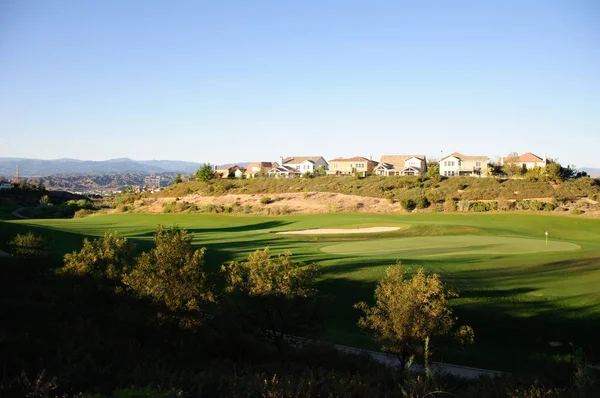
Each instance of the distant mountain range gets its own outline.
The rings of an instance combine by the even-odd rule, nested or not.
[[[177,173],[193,173],[201,167],[201,163],[181,161],[163,160],[150,160],[138,161],[126,158],[112,159],[104,161],[89,161],[73,159],[63,159],[49,160],[18,158],[0,158],[0,175],[9,178],[15,176],[17,164],[19,168],[19,175],[23,177],[32,177],[56,175],[84,175],[126,173],[164,173],[168,172]]]

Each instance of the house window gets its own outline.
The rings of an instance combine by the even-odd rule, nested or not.
[[[481,162],[476,162],[476,167],[481,167]]]

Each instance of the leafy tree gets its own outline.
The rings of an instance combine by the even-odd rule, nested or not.
[[[175,177],[174,182],[174,184],[178,184],[183,182],[181,174],[177,174]]]
[[[195,174],[195,176],[196,180],[200,181],[205,182],[212,180],[216,178],[216,176],[212,169],[212,167],[209,162],[200,167]]]
[[[83,246],[79,252],[73,252],[64,256],[64,266],[60,272],[78,275],[89,275],[96,278],[105,278],[115,280],[120,279],[123,273],[127,271],[133,262],[135,244],[131,243],[125,238],[120,238],[116,231],[109,231],[102,238],[98,238],[91,240],[87,238],[83,240]]]
[[[206,278],[203,270],[205,248],[194,250],[191,243],[193,237],[185,231],[174,226],[168,229],[159,224],[154,236],[154,248],[138,257],[135,266],[123,278],[124,284],[141,297],[147,297],[164,306],[174,313],[180,313],[184,319],[189,315],[186,322],[192,320],[197,313],[202,312],[204,305],[214,301],[212,293],[208,288]]]
[[[429,178],[433,178],[440,175],[439,170],[439,163],[437,162],[429,162],[427,165],[427,169],[426,176]]]
[[[226,289],[243,317],[253,326],[261,330],[263,334],[273,342],[281,355],[283,339],[288,335],[298,331],[307,329],[316,313],[315,299],[318,292],[312,286],[315,279],[319,274],[319,270],[316,264],[305,266],[291,259],[291,253],[287,250],[284,255],[271,256],[268,247],[262,251],[258,250],[254,253],[250,254],[246,262],[234,262],[222,267],[222,271],[225,275],[227,283]]]
[[[544,169],[544,173],[548,176],[548,178],[554,181],[558,182],[562,181],[563,178],[561,169],[562,169],[560,164],[558,163],[550,163],[546,165]]]
[[[313,173],[314,177],[315,176],[321,175],[320,176],[326,175],[327,170],[325,168],[323,165],[318,165],[315,169]]]
[[[47,255],[48,245],[46,240],[41,236],[32,232],[28,232],[23,234],[17,234],[9,243],[10,249],[14,255],[24,257],[41,257]]]
[[[524,162],[521,167],[521,172],[519,173],[523,176],[527,174],[528,168],[527,170],[527,166]]]
[[[512,177],[521,173],[522,169],[515,163],[510,163],[506,164],[506,162],[502,169],[504,173],[510,177]]]
[[[456,321],[448,304],[448,299],[457,295],[445,287],[437,274],[427,275],[420,268],[411,279],[407,279],[400,263],[388,268],[384,277],[380,282],[375,291],[375,304],[372,308],[364,302],[356,303],[355,308],[362,310],[365,315],[359,319],[358,326],[372,333],[376,341],[382,346],[382,350],[396,355],[400,361],[402,371],[411,356],[422,353],[424,340],[428,338],[432,339],[446,335],[450,332]],[[459,333],[464,340],[471,341],[473,335],[471,327],[463,327]]]

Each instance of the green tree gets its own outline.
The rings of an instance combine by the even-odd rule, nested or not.
[[[168,230],[159,224],[154,236],[154,248],[138,257],[134,267],[123,276],[123,283],[139,296],[146,297],[163,306],[175,314],[181,315],[186,324],[199,319],[197,315],[203,312],[205,305],[214,301],[213,293],[209,290],[205,274],[203,273],[205,248],[194,250],[191,243],[193,237],[185,231],[173,226]]]
[[[314,281],[319,275],[319,270],[316,264],[305,266],[291,259],[291,253],[287,250],[284,255],[271,256],[268,247],[262,251],[258,250],[254,253],[250,254],[246,262],[234,262],[222,267],[227,283],[227,290],[243,318],[253,327],[260,329],[262,333],[274,343],[280,354],[282,350],[282,344],[285,337],[290,334],[307,329],[311,324],[317,312],[315,300],[317,292],[313,287]]]
[[[440,176],[439,169],[439,163],[437,162],[429,162],[427,165],[427,169],[426,176],[429,178],[433,178],[438,177]]]
[[[216,178],[216,176],[209,162],[200,167],[195,174],[195,177],[197,181],[207,182]]]
[[[364,316],[359,319],[358,325],[372,334],[374,338],[381,346],[382,350],[396,355],[400,361],[402,371],[411,356],[423,353],[423,345],[426,338],[435,339],[449,334],[456,321],[448,304],[448,299],[457,295],[445,287],[437,274],[427,275],[420,268],[411,279],[407,279],[403,267],[399,263],[387,268],[385,276],[378,285],[375,291],[375,305],[371,307],[364,302],[357,303],[354,307],[364,312]],[[471,327],[464,327],[459,330],[459,334],[463,340],[471,341],[473,336]]]
[[[175,177],[174,182],[174,184],[178,184],[183,182],[181,174],[177,174]]]
[[[554,181],[559,182],[563,180],[562,169],[561,165],[558,163],[550,163],[546,165],[544,169],[544,173],[548,176],[549,179]]]
[[[46,240],[41,236],[32,232],[28,232],[23,234],[17,234],[9,243],[10,249],[14,255],[24,257],[42,257],[47,255],[48,245]]]
[[[101,238],[91,239],[85,238],[82,247],[80,251],[64,255],[64,265],[60,272],[83,276],[88,275],[97,278],[105,278],[115,280],[119,280],[124,272],[126,272],[133,263],[135,246],[125,238],[120,238],[116,231],[109,231]]]
[[[528,168],[527,170],[527,166],[524,162],[521,167],[520,175],[525,176],[527,174]]]

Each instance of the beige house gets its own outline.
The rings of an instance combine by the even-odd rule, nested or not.
[[[232,166],[227,166],[219,168],[215,168],[215,173],[217,177],[224,178],[241,178],[244,174],[246,169],[240,166],[236,165],[230,165]]]
[[[329,161],[329,169],[326,174],[335,175],[352,175],[357,173],[364,175],[372,174],[374,169],[377,165],[377,162],[363,157],[354,157],[350,158],[337,158]]]
[[[488,157],[486,156],[466,156],[456,152],[440,159],[439,164],[440,175],[448,177],[455,176],[463,176],[486,177],[488,173],[487,167]]]
[[[500,159],[500,165],[505,166],[510,164],[514,164],[522,168],[524,164],[527,169],[532,169],[536,167],[544,168],[548,163],[551,163],[551,159],[548,159],[545,153],[543,158],[540,157],[530,152],[518,156],[512,157],[504,157]]]
[[[380,160],[379,165],[374,170],[375,174],[381,176],[414,176],[425,175],[427,171],[426,157],[423,155],[383,155]]]
[[[274,168],[279,166],[277,162],[251,162],[246,168],[246,176],[252,178],[258,175],[267,175],[269,171]]]

